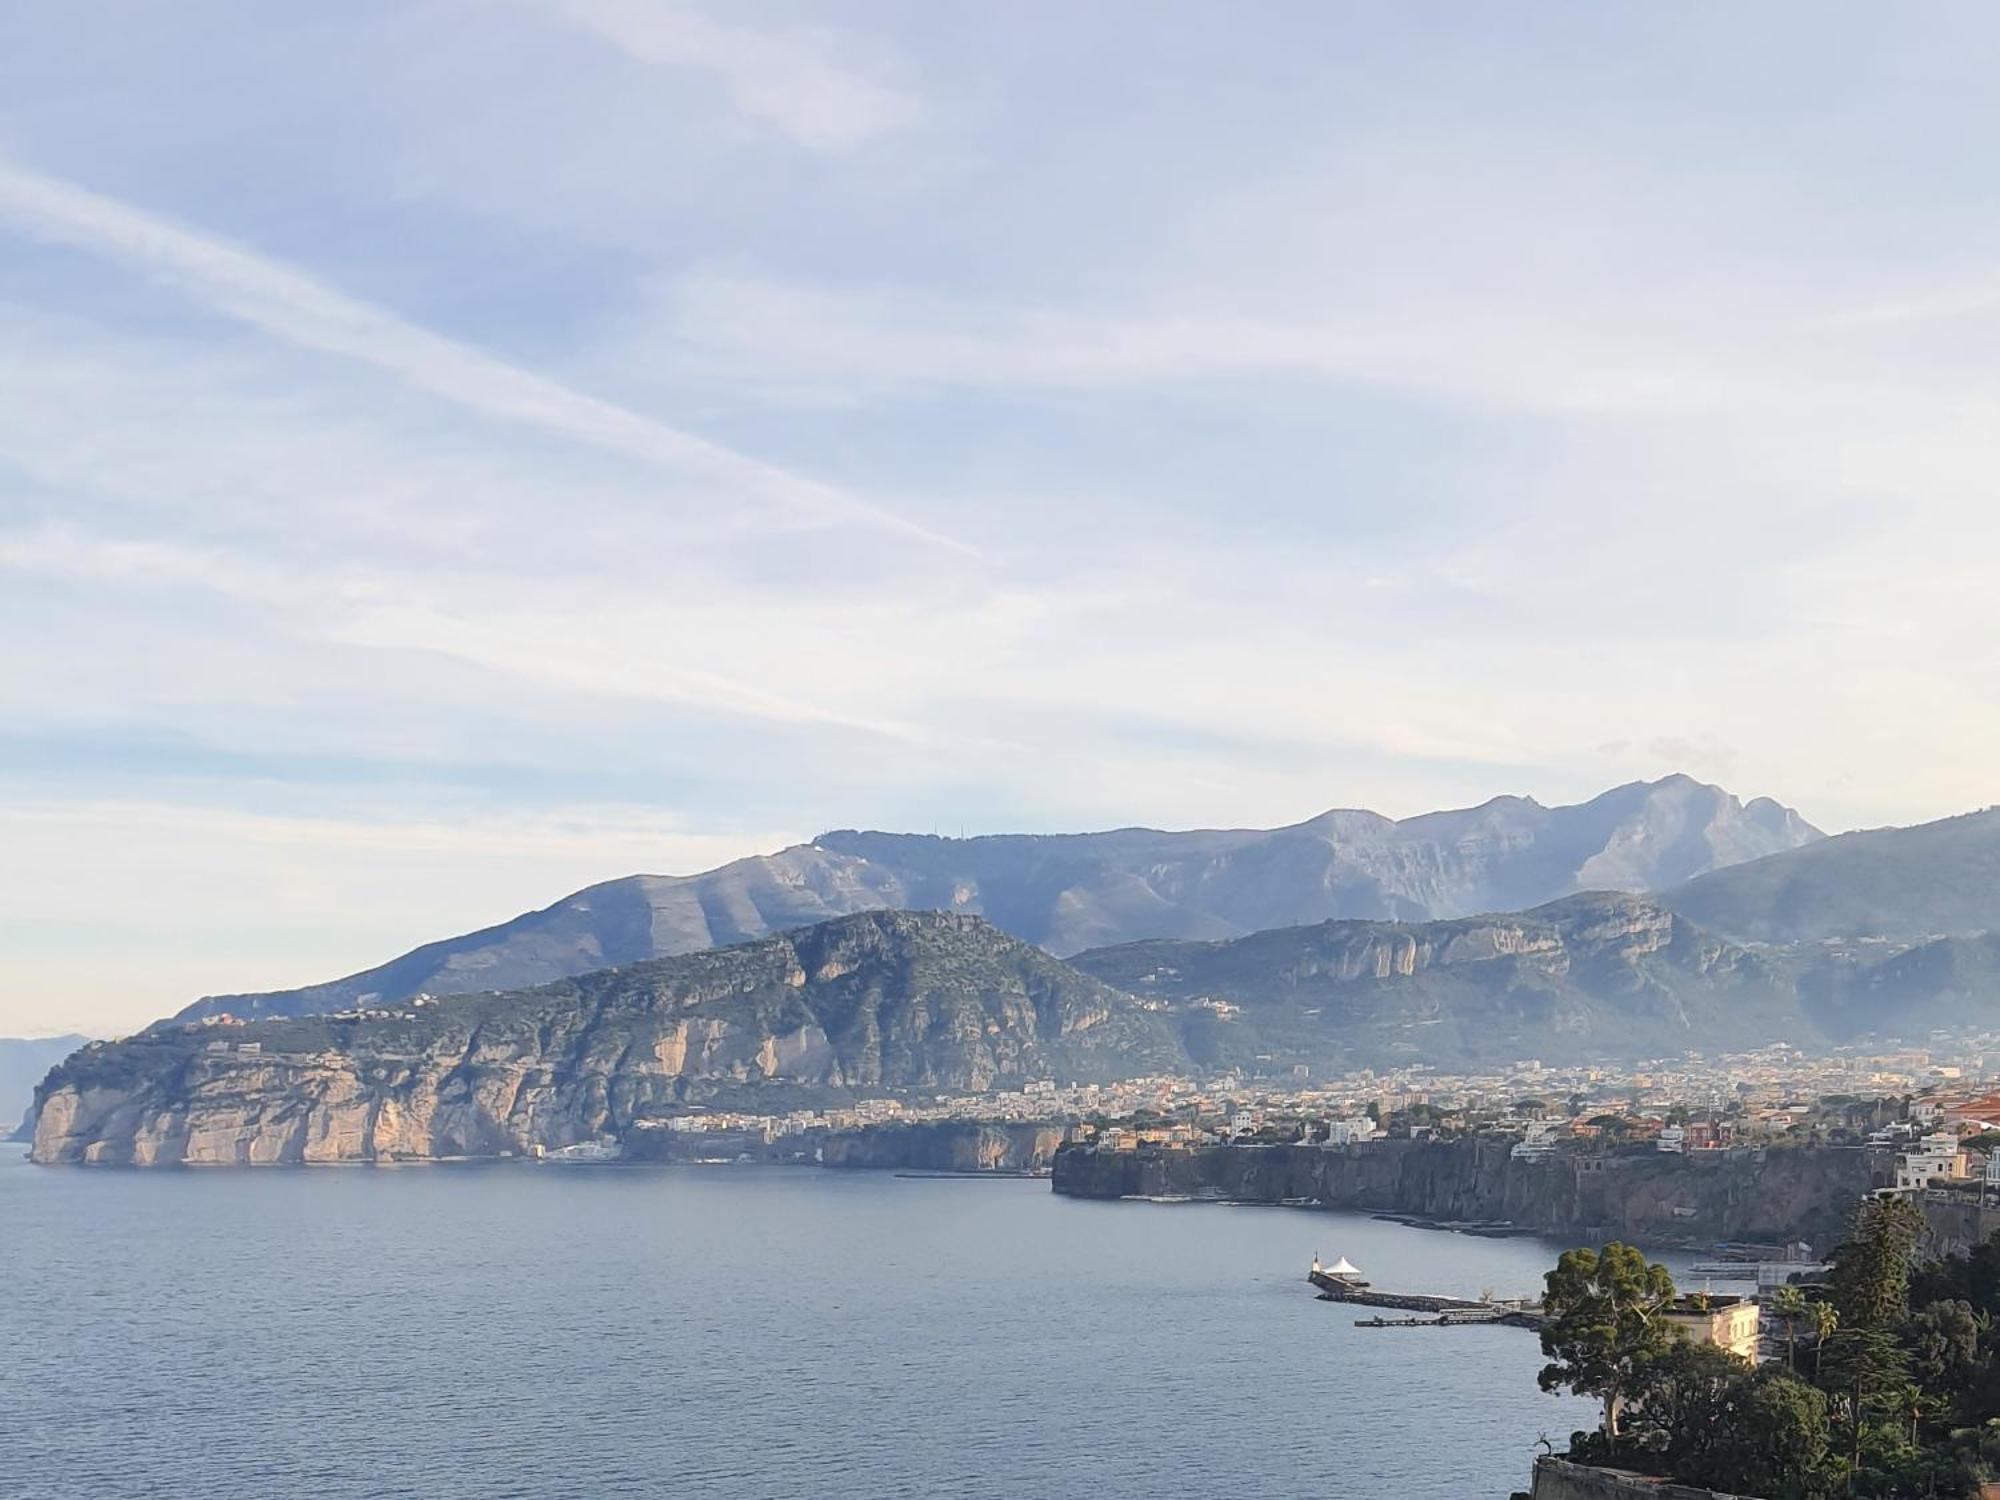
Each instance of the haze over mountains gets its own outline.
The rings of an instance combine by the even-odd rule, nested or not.
[[[1524,913],[1415,923],[1333,921],[1214,941],[1152,939],[1058,959],[969,914],[881,911],[848,916],[749,943],[594,972],[541,987],[226,1026],[170,1025],[74,1053],[43,1082],[34,1127],[35,1160],[142,1164],[371,1160],[513,1154],[653,1131],[691,1107],[768,1114],[900,1093],[921,1096],[1219,1070],[1295,1078],[1414,1063],[1479,1068],[1525,1058],[1608,1062],[1787,1043],[1809,1047],[1866,1033],[1920,1036],[1933,1020],[1990,1027],[2000,1020],[2000,943],[1951,938],[1866,964],[1728,943],[1648,896],[1597,892],[1571,896]]]
[[[202,1001],[186,1017],[228,1012],[248,1027],[171,1024],[69,1056],[43,1084],[35,1154],[46,1161],[301,1160],[489,1153],[592,1139],[699,1105],[781,1110],[874,1092],[978,1092],[1041,1079],[1078,1083],[1183,1070],[1297,1076],[1415,1063],[1475,1067],[1525,1059],[1623,1061],[1787,1043],[1810,1049],[1869,1037],[1919,1039],[1938,1029],[2000,1029],[2000,812],[1826,839],[1780,805],[1669,777],[1554,810],[1520,798],[1402,821],[1335,812],[1286,829],[943,839],[849,831],[697,876],[614,880],[500,927],[430,945],[378,969],[313,989]],[[1663,890],[1575,890],[1614,882]],[[1514,899],[1526,910],[1468,912]]]
[[[1741,862],[1810,845],[1823,837],[1793,811],[1765,797],[1747,802],[1683,775],[1618,787],[1584,803],[1550,808],[1524,797],[1499,797],[1480,806],[1395,820],[1364,811],[1334,811],[1276,830],[1119,831],[1070,835],[1004,835],[964,839],[848,831],[688,877],[636,875],[598,885],[496,927],[427,945],[377,968],[304,990],[204,998],[180,1014],[297,1015],[410,998],[532,986],[590,970],[753,939],[833,916],[882,908],[939,909],[982,915],[1002,929],[1059,955],[1146,938],[1211,939],[1336,918],[1419,921],[1530,907],[1585,889],[1654,890]]]
[[[1851,832],[1768,858],[1702,875],[1670,894],[1674,909],[1711,928],[1749,942],[1788,943],[1840,938],[1873,938],[1907,943],[1934,936],[1963,935],[2000,930],[2000,809],[1990,809],[1917,826]]]
[[[1185,1044],[1200,1065],[1256,1071],[1259,1059],[1306,1063],[1318,1072],[1423,1062],[1445,1067],[1527,1057],[1554,1059],[1624,1058],[1760,1046],[1777,1039],[1820,1037],[1804,1015],[1794,978],[1782,965],[1708,934],[1648,896],[1589,892],[1523,912],[1415,924],[1345,921],[1271,930],[1221,942],[1154,940],[1086,952],[1071,960],[1076,967],[1137,996],[1169,1000],[1184,1017]]]

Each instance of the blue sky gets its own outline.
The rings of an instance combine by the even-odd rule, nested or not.
[[[707,5],[591,0],[282,6],[18,5],[0,13],[0,838],[0,1031],[128,1028],[204,992],[312,982],[630,870],[688,871],[843,825],[944,831],[1288,822],[1340,804],[1404,814],[1515,791],[1555,802],[1674,769],[1791,803],[1826,828],[1919,820],[1993,802],[1999,195],[1995,15],[1850,6]]]

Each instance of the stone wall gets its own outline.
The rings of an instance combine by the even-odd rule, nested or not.
[[[1586,1467],[1560,1458],[1544,1456],[1536,1461],[1531,1500],[1744,1500],[1724,1493],[1679,1485],[1653,1477],[1616,1470]]]
[[[1982,1204],[1968,1196],[1929,1192],[1922,1195],[1922,1207],[1926,1224],[1925,1252],[1937,1256],[1966,1253],[2000,1231],[2000,1207]]]

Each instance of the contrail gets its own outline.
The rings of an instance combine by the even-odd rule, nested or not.
[[[217,311],[299,346],[368,363],[419,388],[479,413],[531,425],[580,443],[703,477],[825,521],[861,523],[915,537],[936,546],[971,554],[972,547],[835,487],[743,454],[443,337],[326,286],[311,277],[220,239],[196,233],[102,195],[0,160],[0,215],[31,235],[134,265],[180,288]]]

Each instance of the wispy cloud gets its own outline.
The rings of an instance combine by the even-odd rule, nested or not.
[[[555,0],[556,11],[644,64],[700,70],[720,79],[743,114],[771,125],[808,149],[839,152],[913,123],[921,112],[917,100],[909,93],[879,81],[838,56],[839,43],[824,32],[799,29],[763,30],[720,23],[684,6],[647,0]]]
[[[850,712],[759,684],[784,678],[776,662],[761,664],[756,679],[716,671],[655,649],[656,639],[715,638],[746,611],[742,601],[663,610],[630,596],[624,609],[651,614],[653,629],[632,645],[614,645],[599,635],[591,595],[568,590],[552,600],[529,579],[417,578],[391,570],[300,569],[249,555],[158,541],[92,536],[64,523],[0,532],[0,570],[120,589],[194,590],[265,609],[264,627],[339,644],[385,651],[430,652],[570,692],[686,705],[747,719],[852,731],[910,742],[919,736],[908,723]],[[807,623],[825,634],[826,619],[815,614]],[[576,639],[578,620],[587,622],[583,640]]]
[[[120,260],[174,284],[215,310],[299,346],[372,364],[413,386],[490,417],[531,426],[575,442],[647,462],[715,484],[739,499],[761,500],[827,522],[862,523],[965,551],[959,542],[833,486],[744,454],[455,342],[341,293],[300,272],[215,237],[202,235],[73,184],[0,160],[0,216],[35,237]]]
[[[1815,60],[1741,46],[1741,22],[1638,9],[1558,50],[1515,25],[1473,25],[1447,47],[1407,8],[1302,7],[1215,23],[1122,0],[1074,7],[804,6],[793,0],[442,0],[325,21],[321,7],[246,6],[222,32],[158,11],[106,28],[79,6],[43,6],[0,47],[0,843],[15,857],[0,928],[24,996],[144,1019],[207,989],[315,980],[632,868],[691,869],[822,826],[1021,828],[1290,821],[1337,802],[1402,814],[1513,789],[1557,801],[1693,762],[1835,826],[1929,816],[1993,799],[1989,748],[2000,736],[1990,476],[2000,469],[2000,375],[1988,344],[1995,288],[1973,250],[1995,227],[1976,142],[1979,46],[1905,20],[1814,32]],[[1869,129],[1832,129],[1764,58],[1834,78]],[[106,908],[105,868],[172,906]]]
[[[974,301],[871,288],[840,290],[730,273],[703,272],[657,290],[658,322],[615,337],[608,358],[634,367],[666,360],[696,378],[723,378],[759,394],[836,403],[944,389],[1097,390],[1158,387],[1265,377],[1333,379],[1515,408],[1570,414],[1681,411],[1724,404],[1757,379],[1756,372],[1686,342],[1644,339],[1472,307],[1352,311],[1295,307],[1288,315],[1231,313],[1197,293],[1122,312],[1056,307],[987,306]]]

